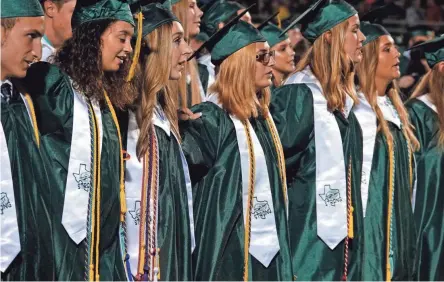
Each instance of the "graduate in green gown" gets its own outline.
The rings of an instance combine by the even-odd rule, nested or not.
[[[210,1],[200,7],[204,14],[203,15],[201,21],[201,31],[197,38],[199,40],[206,40],[236,16],[246,8],[234,1],[216,0],[214,1]],[[209,51],[205,49],[200,49],[199,54],[197,54],[197,59],[199,66],[199,76],[203,86],[206,85],[205,91],[209,96],[208,89],[214,83],[216,74],[215,73],[215,67],[211,60],[211,55]],[[240,19],[246,21],[252,17],[247,13]]]
[[[296,72],[290,75],[281,87],[273,91],[270,109],[277,126],[285,154],[288,187],[290,239],[293,271],[298,280],[361,280],[363,219],[361,210],[360,187],[362,144],[360,128],[355,116],[351,110],[356,99],[352,65],[359,62],[362,58],[360,47],[365,38],[359,29],[359,20],[356,10],[344,1],[325,1],[321,0],[316,2],[282,32],[290,30],[296,23],[302,23],[303,36],[313,44],[296,67]]]
[[[42,50],[41,41],[44,31],[44,23],[43,12],[39,2],[35,0],[1,1],[1,105],[0,144],[1,171],[0,176],[1,181],[0,190],[1,199],[0,220],[0,262],[1,280],[54,280],[53,242],[51,234],[52,228],[49,210],[51,192],[49,188],[49,180],[44,166],[39,133],[33,106],[33,101],[19,79],[25,77],[31,63],[40,59]]]
[[[288,33],[282,34],[282,29],[270,22],[273,18],[280,16],[277,14],[275,14],[268,19],[258,27],[260,31],[266,39],[270,46],[271,51],[275,52],[275,63],[272,68],[273,76],[271,90],[272,91],[277,87],[281,86],[287,77],[295,70],[295,66],[294,59],[295,53],[292,48],[290,40],[287,34]]]
[[[354,106],[354,112],[361,126],[363,138],[363,158],[361,188],[361,194],[364,219],[364,248],[365,258],[363,262],[362,280],[388,280],[404,281],[413,279],[416,236],[412,204],[414,177],[414,166],[413,151],[419,147],[419,143],[415,136],[406,111],[398,91],[394,84],[396,79],[400,77],[399,60],[400,54],[392,37],[383,26],[372,22],[376,21],[384,12],[385,7],[380,7],[361,17],[361,30],[366,37],[363,49],[363,60],[357,65],[357,77],[359,81],[358,92],[359,104]]]
[[[210,50],[213,63],[220,68],[215,83],[211,88],[211,102],[205,102],[190,109],[195,113],[202,113],[201,118],[181,122],[180,127],[183,140],[182,146],[189,165],[193,189],[194,211],[196,238],[196,248],[193,254],[194,280],[292,280],[292,276],[286,213],[287,203],[283,153],[277,132],[272,119],[268,112],[268,102],[270,98],[271,68],[274,61],[270,52],[268,44],[258,30],[248,23],[239,20],[241,14],[210,38],[202,47]]]
[[[426,281],[439,281],[444,280],[444,219],[443,215],[444,205],[444,154],[443,150],[444,144],[444,37],[442,36],[417,46],[422,50],[431,69],[422,79],[413,93],[406,106],[409,112],[411,121],[415,127],[417,137],[421,145],[421,150],[416,154],[417,164],[417,186],[414,212],[418,234],[418,241],[416,255],[417,280]]]
[[[133,109],[120,116],[122,134],[127,154],[125,180],[127,212],[126,217],[126,251],[128,255],[126,262],[129,279],[143,280],[186,281],[193,281],[191,259],[195,243],[193,219],[191,182],[186,161],[181,149],[178,129],[176,105],[177,101],[177,93],[172,93],[166,86],[169,80],[178,80],[183,74],[184,64],[192,51],[185,42],[183,28],[171,11],[158,3],[141,6],[136,3],[131,8],[142,23],[136,33],[135,55],[133,59],[134,78],[130,77],[140,93]]]
[[[131,49],[131,39],[134,32],[134,21],[128,4],[121,0],[82,1],[78,0],[72,17],[73,37],[65,42],[56,55],[54,61],[55,65],[40,63],[33,65],[25,79],[35,103],[35,109],[41,135],[41,145],[50,159],[47,165],[52,174],[51,193],[51,207],[47,211],[52,217],[56,271],[55,276],[58,280],[126,280],[120,238],[120,229],[126,210],[123,175],[124,171],[122,149],[119,127],[114,108],[123,108],[134,100],[129,84],[125,82]]]

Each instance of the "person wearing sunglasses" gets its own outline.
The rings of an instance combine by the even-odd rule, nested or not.
[[[444,218],[443,214],[444,206],[444,180],[443,176],[444,160],[444,35],[412,47],[423,52],[430,69],[418,84],[406,106],[412,123],[416,130],[416,135],[421,145],[420,150],[416,152],[417,168],[417,182],[416,197],[414,205],[414,214],[418,238],[417,243],[415,269],[417,269],[417,275],[414,279],[420,281],[444,281]]]
[[[358,93],[359,104],[355,105],[353,110],[361,126],[363,138],[363,157],[361,191],[361,195],[364,219],[364,249],[366,257],[363,263],[363,281],[394,280],[413,280],[416,234],[412,205],[415,169],[413,154],[419,147],[419,143],[414,134],[413,128],[397,88],[396,81],[400,76],[399,62],[400,54],[391,35],[383,26],[373,23],[381,18],[387,10],[387,6],[382,6],[371,11],[362,17],[361,29],[367,39],[363,44],[363,60],[357,65]]]
[[[317,1],[288,27],[282,34],[299,22],[302,23],[302,33],[313,44],[298,64],[294,73],[289,76],[283,86],[279,87],[273,92],[270,110],[276,123],[284,150],[288,184],[289,224],[293,271],[298,280],[360,280],[362,255],[359,247],[362,243],[360,235],[363,227],[360,191],[362,143],[361,131],[355,116],[351,110],[356,98],[355,87],[353,79],[353,65],[360,62],[362,58],[361,47],[365,38],[359,29],[359,18],[355,9],[343,0],[324,1]]]
[[[295,53],[292,48],[289,37],[286,33],[281,36],[283,30],[278,27],[270,22],[276,15],[274,15],[268,19],[258,27],[258,28],[266,39],[270,46],[272,52],[274,52],[275,62],[272,68],[273,77],[272,81],[273,81],[271,88],[272,91],[277,87],[281,86],[287,77],[295,70],[295,66],[294,59]]]
[[[193,254],[194,279],[199,280],[270,280],[293,280],[292,276],[286,216],[287,196],[283,154],[278,134],[268,110],[272,72],[274,58],[264,37],[252,25],[240,20],[242,13],[202,44],[211,52],[212,61],[218,71],[215,82],[210,88],[212,94],[209,101],[190,108],[195,113],[202,113],[201,118],[182,121],[179,125],[183,141],[182,146],[188,163],[193,184],[193,193],[196,240],[196,248]]]

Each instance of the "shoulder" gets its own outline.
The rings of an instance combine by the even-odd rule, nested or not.
[[[275,89],[272,94],[271,102],[270,107],[270,111],[273,116],[279,113],[286,112],[285,116],[291,115],[296,117],[307,114],[313,112],[313,96],[311,90],[307,84],[301,83],[303,84],[291,84],[282,86]]]
[[[57,96],[65,92],[71,92],[71,84],[69,78],[61,69],[54,65],[44,62],[39,62],[32,65],[28,70],[27,75],[23,80],[24,83],[27,89],[29,89],[31,96],[36,97],[44,95]]]
[[[202,115],[201,119],[206,120],[221,121],[229,118],[228,113],[220,107],[214,103],[210,102],[203,102],[192,107],[191,110],[194,113],[202,113]]]

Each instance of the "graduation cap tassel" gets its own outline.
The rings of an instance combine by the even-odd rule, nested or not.
[[[281,30],[282,28],[282,24],[280,14],[277,15],[277,20],[278,26]]]
[[[136,16],[137,22],[137,37],[136,42],[135,49],[131,66],[129,71],[128,76],[126,81],[129,82],[133,79],[135,72],[136,67],[140,56],[142,39],[143,18],[143,14],[140,10]]]

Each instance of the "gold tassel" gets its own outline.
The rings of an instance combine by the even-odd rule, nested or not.
[[[129,71],[128,76],[126,81],[129,82],[133,79],[140,55],[141,49],[142,38],[143,18],[143,14],[141,11],[136,15],[137,23],[137,36],[135,48],[131,66]]]
[[[351,206],[349,211],[350,217],[349,216],[350,220],[349,225],[348,236],[351,239],[355,238],[354,237],[354,221],[353,214],[354,208],[352,207]]]
[[[277,15],[278,26],[281,30],[282,28],[282,26],[280,14]]]

